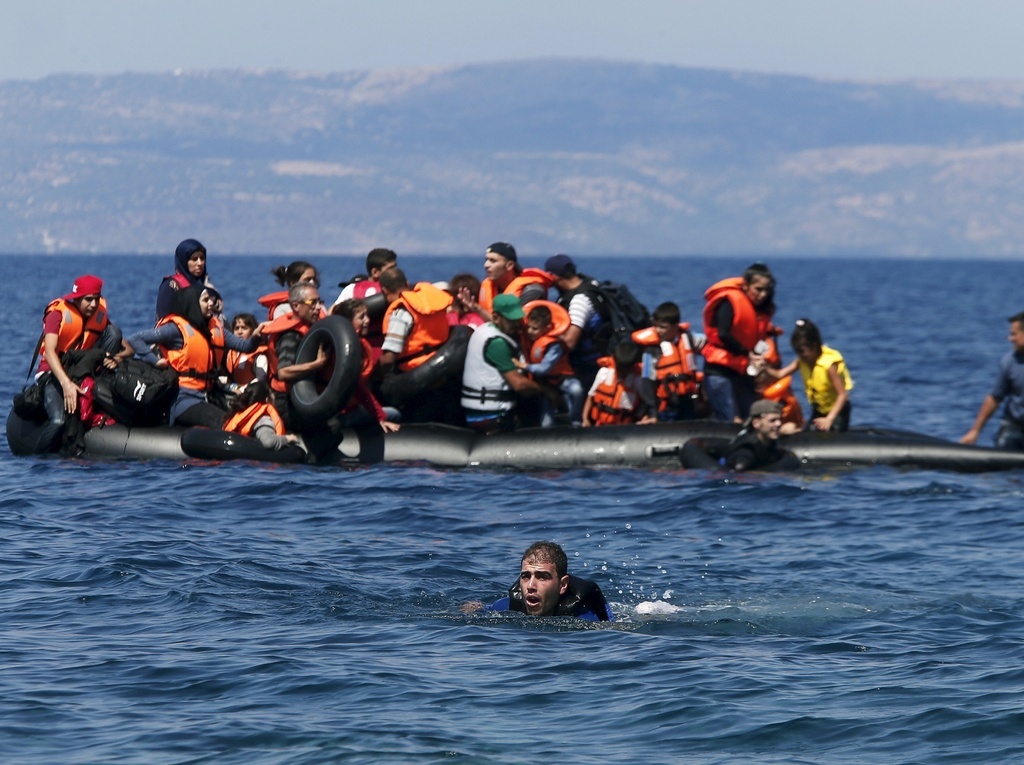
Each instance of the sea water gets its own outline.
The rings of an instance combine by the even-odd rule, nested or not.
[[[528,763],[547,762],[712,763],[1020,763],[1024,757],[1024,526],[1021,471],[972,475],[880,467],[800,475],[728,475],[667,470],[440,470],[417,464],[345,469],[188,461],[110,462],[12,457],[3,443],[0,456],[0,758],[6,763]],[[789,332],[796,318],[808,316],[846,357],[855,382],[853,422],[912,430],[956,440],[969,426],[1008,345],[1006,317],[1023,309],[1024,263],[789,259],[770,262],[778,278],[776,321]],[[85,271],[103,276],[112,317],[129,332],[151,324],[156,284],[172,263],[166,258],[0,257],[9,339],[0,350],[0,389],[6,402],[23,382],[43,306]],[[615,624],[459,612],[463,601],[498,599],[514,580],[522,549],[539,538],[563,544],[573,572],[597,581],[613,604]],[[650,307],[671,299],[699,329],[703,289],[719,278],[739,273],[748,261],[678,258],[579,259],[581,271],[627,282]],[[231,312],[256,309],[255,297],[276,288],[267,271],[285,258],[219,257],[213,249],[208,267]],[[461,270],[481,272],[482,256],[399,259],[412,280],[442,280]],[[320,258],[324,297],[361,268],[360,258]]]

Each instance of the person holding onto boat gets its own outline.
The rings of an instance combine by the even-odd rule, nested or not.
[[[515,611],[536,617],[567,616],[587,621],[614,621],[614,616],[599,586],[595,582],[568,574],[567,557],[562,547],[554,542],[541,541],[530,545],[521,557],[521,570],[517,582],[509,588],[508,595],[488,606],[478,600],[462,604],[461,610],[466,613],[481,611]]]
[[[562,398],[555,388],[535,381],[522,372],[516,361],[522,362],[518,343],[525,315],[519,298],[508,293],[495,296],[492,305],[493,320],[474,330],[470,338],[462,377],[461,404],[467,426],[478,431],[489,433],[514,430],[520,423],[534,424],[539,418],[539,413],[525,411],[524,402],[542,396],[558,401]]]
[[[487,322],[493,320],[492,307],[493,299],[500,294],[512,294],[519,298],[522,304],[538,299],[546,299],[548,289],[553,283],[553,279],[546,271],[536,268],[524,268],[519,264],[516,250],[511,244],[504,242],[495,242],[488,247],[485,253],[484,270],[486,275],[476,296],[468,291],[460,291],[457,297],[469,311],[480,314]]]
[[[132,354],[131,348],[123,342],[121,331],[109,319],[106,302],[102,297],[102,279],[92,275],[82,275],[75,279],[70,292],[48,304],[44,312],[41,342],[38,350],[39,360],[35,380],[43,386],[43,404],[48,421],[40,431],[35,446],[35,452],[41,454],[57,451],[70,415],[76,414],[79,409],[79,398],[85,394],[80,380],[72,379],[65,365],[69,352],[98,348],[97,359],[102,358],[102,367],[113,370],[121,360]]]
[[[694,420],[696,412],[695,401],[698,391],[699,371],[697,365],[696,356],[700,349],[688,323],[681,323],[680,311],[676,303],[666,302],[659,305],[652,314],[652,326],[634,331],[631,339],[644,350],[645,375],[655,381],[658,404],[658,421]]]
[[[781,405],[777,402],[765,398],[754,402],[750,409],[750,415],[742,430],[725,448],[722,460],[724,466],[730,470],[739,472],[777,468],[792,462],[792,467],[796,467],[795,456],[790,452],[780,448],[778,442],[782,422]]]
[[[798,369],[804,384],[806,395],[811,411],[807,429],[842,432],[848,431],[852,406],[848,394],[853,387],[853,381],[842,354],[829,346],[824,345],[819,328],[807,318],[797,320],[791,339],[791,344],[797,356],[790,364],[778,369],[765,366],[764,371],[774,379],[783,379],[791,375]]]
[[[562,336],[562,341],[569,351],[571,364],[584,389],[590,389],[598,373],[599,365],[597,360],[607,352],[609,323],[602,309],[603,304],[596,279],[577,273],[575,262],[567,255],[559,254],[548,258],[543,269],[550,274],[559,293],[558,303],[568,311],[570,318],[570,326]]]
[[[171,313],[175,305],[175,294],[191,286],[196,285],[214,288],[207,272],[207,250],[197,239],[186,239],[179,243],[175,252],[175,270],[173,274],[163,278],[158,289],[156,303],[156,317],[158,321]]]
[[[213,381],[222,370],[226,351],[231,350],[252,354],[260,345],[259,327],[247,340],[226,332],[218,316],[214,312],[218,296],[214,290],[201,285],[192,285],[176,292],[172,311],[160,320],[154,328],[133,334],[128,340],[137,356],[159,368],[171,368],[178,374],[178,394],[169,411],[169,424],[220,428],[227,414],[226,410],[209,402],[207,396]]]
[[[986,422],[998,409],[1002,401],[1006,402],[999,428],[994,438],[995,447],[1002,449],[1024,450],[1024,311],[1009,317],[1010,328],[1008,338],[1013,348],[1001,358],[995,383],[981,405],[973,425],[959,441],[965,444],[975,444]]]
[[[651,380],[643,376],[640,364],[642,354],[640,346],[628,339],[615,345],[612,356],[599,358],[600,368],[584,404],[582,420],[583,427],[639,423],[648,424],[656,422],[657,401]]]
[[[536,300],[525,304],[526,323],[522,335],[525,360],[512,359],[517,367],[528,373],[537,381],[559,390],[564,398],[565,408],[570,424],[574,427],[582,426],[582,411],[586,395],[568,359],[568,352],[561,338],[569,324],[569,313],[559,304],[545,300]],[[556,405],[548,396],[541,400],[541,427],[551,427],[555,425]]]
[[[323,304],[317,286],[311,282],[298,282],[289,291],[290,312],[260,326],[267,340],[270,380],[274,405],[289,430],[295,430],[296,422],[292,413],[288,395],[291,385],[295,382],[319,374],[328,366],[329,358],[323,346],[319,347],[314,359],[301,363],[297,361],[298,350],[303,338],[315,322],[322,318]]]
[[[706,303],[703,313],[704,331],[707,339],[702,351],[705,361],[703,381],[714,419],[738,423],[748,416],[750,406],[756,398],[753,377],[763,364],[763,349],[768,349],[767,338],[774,333],[771,318],[774,312],[774,276],[764,263],[755,263],[746,269],[742,276],[726,278],[709,287],[705,294]]]

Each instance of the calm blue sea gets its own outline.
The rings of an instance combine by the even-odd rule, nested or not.
[[[0,753],[3,763],[827,763],[1019,763],[1024,761],[1024,477],[1018,472],[975,475],[877,468],[807,476],[715,476],[675,470],[457,471],[390,465],[349,470],[248,464],[95,462],[13,458],[0,444]],[[914,430],[955,440],[967,429],[1008,345],[1006,316],[1024,309],[1024,262],[773,260],[781,326],[807,315],[846,357],[855,380],[853,422]],[[155,285],[170,268],[166,258],[0,257],[9,340],[0,350],[0,391],[6,406],[24,378],[42,307],[85,271],[103,276],[113,318],[130,332],[151,323]],[[462,601],[497,599],[515,578],[521,549],[545,537],[565,546],[574,571],[600,582],[620,620],[611,626],[458,612]],[[698,325],[704,287],[745,267],[746,260],[579,259],[586,273],[627,281],[649,306],[671,299]],[[255,297],[275,287],[267,271],[283,259],[218,257],[214,249],[209,270],[234,311],[255,309]],[[413,279],[446,279],[461,269],[481,272],[482,257],[399,259]],[[359,272],[361,259],[336,257],[319,262],[327,285]]]

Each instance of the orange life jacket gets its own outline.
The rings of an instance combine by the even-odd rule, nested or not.
[[[273,422],[276,435],[284,435],[286,432],[284,424],[278,412],[272,404],[265,402],[256,402],[245,409],[232,415],[224,424],[223,430],[236,433],[245,436],[251,436],[255,425],[263,416],[269,416]]]
[[[289,305],[289,298],[290,290],[280,290],[275,292],[266,294],[256,300],[261,305],[268,308],[268,320],[273,320],[275,310],[281,305]],[[327,314],[326,310],[322,305],[319,310],[318,318],[324,318]]]
[[[779,402],[782,406],[781,418],[783,423],[791,423],[801,430],[805,424],[805,420],[800,403],[791,390],[792,378],[788,376],[776,381],[761,392],[763,398]]]
[[[654,366],[659,404],[659,411],[667,411],[670,407],[670,402],[680,396],[690,396],[696,392],[698,384],[699,374],[689,332],[690,327],[689,323],[681,323],[676,341],[670,344],[670,351],[666,354],[655,327],[650,327],[634,331],[631,336],[634,342],[642,346],[657,347],[662,351]]]
[[[255,363],[258,357],[267,353],[267,346],[260,346],[255,351],[248,353],[232,350],[227,351],[225,359],[225,366],[228,373],[234,383],[241,386],[246,385],[256,377],[255,370]]]
[[[530,267],[525,269],[515,277],[511,281],[499,294],[513,294],[520,297],[524,289],[529,285],[538,284],[547,289],[554,285],[555,277],[542,269]],[[483,280],[477,302],[488,311],[492,311],[493,299],[499,293],[492,279],[488,278]]]
[[[257,302],[268,309],[268,320],[274,319],[274,311],[279,305],[289,303],[289,290],[279,290],[262,296],[258,298]]]
[[[450,331],[447,316],[447,310],[454,300],[452,295],[428,282],[419,282],[411,289],[405,291],[388,308],[384,316],[383,327],[385,335],[387,335],[391,314],[400,307],[408,311],[413,317],[413,323],[404,348],[398,359],[397,368],[401,371],[409,371],[418,367],[431,358],[436,350],[447,341]]]
[[[58,334],[56,350],[58,354],[74,349],[88,349],[94,346],[98,339],[109,323],[106,300],[101,297],[96,312],[86,320],[72,302],[59,298],[50,302],[44,312],[44,316],[51,311],[61,311],[61,322]],[[43,355],[45,341],[39,347],[39,355]]]
[[[546,300],[534,300],[523,306],[524,313],[528,316],[535,307],[547,307],[551,313],[551,326],[545,334],[532,341],[523,330],[521,337],[521,346],[529,363],[540,363],[552,344],[562,342],[560,336],[570,327],[570,318],[566,309],[557,303]],[[553,383],[559,381],[563,378],[576,375],[568,358],[568,349],[550,370],[545,380]]]
[[[589,414],[592,424],[596,426],[619,424],[626,424],[635,422],[635,413],[640,401],[639,394],[633,389],[626,386],[616,373],[611,381],[601,383],[594,391]],[[596,360],[600,366],[615,369],[614,359],[610,357],[602,357]],[[633,405],[627,408],[623,400],[626,393],[634,395]],[[638,363],[631,371],[638,379],[641,373],[641,368]]]
[[[722,300],[728,300],[733,308],[734,316],[732,335],[748,352],[752,351],[757,342],[766,338],[771,324],[770,317],[757,312],[753,304],[743,290],[744,282],[743,277],[731,277],[720,281],[708,288],[705,294],[706,303],[703,313],[704,330],[708,340],[701,351],[707,363],[723,366],[745,375],[748,364],[747,354],[739,355],[730,351],[723,346],[717,329],[713,326],[715,310]]]
[[[199,391],[208,391],[210,379],[222,364],[224,353],[224,337],[223,326],[217,317],[211,317],[209,324],[211,336],[209,340],[185,319],[179,315],[169,314],[156,323],[158,327],[171,322],[176,325],[182,335],[183,345],[181,349],[171,349],[159,345],[160,352],[179,376],[179,387]]]
[[[309,331],[310,325],[305,324],[293,311],[267,323],[263,331],[263,336],[268,338],[268,371],[270,378],[270,386],[275,392],[284,393],[288,390],[287,384],[277,378],[279,366],[279,362],[277,350],[277,342],[284,333],[291,331],[295,331],[304,336]]]

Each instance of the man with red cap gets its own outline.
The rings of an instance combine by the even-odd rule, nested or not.
[[[131,355],[131,348],[123,343],[121,332],[109,319],[106,303],[101,294],[103,281],[94,275],[84,275],[77,278],[70,292],[50,303],[44,312],[42,342],[39,349],[40,360],[36,376],[37,380],[48,373],[43,390],[45,408],[48,421],[40,433],[36,449],[39,454],[56,450],[69,415],[77,413],[79,396],[85,393],[77,382],[69,376],[63,364],[66,352],[99,348],[105,351],[104,366],[112,370],[121,359]]]

